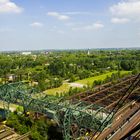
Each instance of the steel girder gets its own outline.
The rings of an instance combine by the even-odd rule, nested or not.
[[[82,101],[74,103],[72,103],[68,100],[62,99],[53,99],[52,97],[46,96],[47,97],[40,99],[38,99],[33,95],[37,92],[26,84],[21,82],[19,83],[1,85],[0,88],[0,100],[7,104],[8,110],[9,108],[9,104],[11,103],[23,106],[25,112],[26,111],[32,111],[40,113],[45,114],[49,117],[55,120],[58,124],[63,130],[64,138],[67,140],[74,138],[76,138],[82,135],[83,131],[88,129],[93,130],[97,130],[98,128],[106,118],[107,114],[108,114],[107,110],[96,105],[91,104],[93,105],[87,103],[87,102]],[[107,125],[105,125],[99,130],[101,131]],[[109,118],[106,120],[108,123]]]

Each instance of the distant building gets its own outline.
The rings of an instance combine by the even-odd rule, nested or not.
[[[47,55],[50,53],[47,51],[44,53]]]
[[[90,55],[90,51],[89,48],[87,54]]]
[[[22,52],[22,55],[30,55],[32,53],[30,52]]]

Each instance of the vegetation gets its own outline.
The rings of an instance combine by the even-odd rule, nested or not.
[[[52,134],[51,129],[56,127],[56,125],[51,121],[47,119],[42,117],[39,119],[34,119],[30,116],[27,116],[23,114],[19,114],[16,112],[12,113],[11,112],[6,122],[6,125],[12,128],[14,128],[15,131],[20,134],[24,134],[28,132],[30,132],[30,134],[29,138],[32,140],[46,140],[50,139],[50,136],[52,139]],[[56,134],[57,136],[57,131],[56,131],[53,137],[55,138],[57,137]]]
[[[45,93],[49,95],[57,95],[62,96],[68,93],[73,91],[73,92],[77,90],[78,91],[82,91],[87,90],[88,87],[88,90],[91,86],[91,88],[96,85],[97,85],[99,84],[97,83],[102,81],[103,84],[103,80],[105,82],[111,81],[111,78],[110,80],[106,80],[108,79],[112,77],[112,76],[117,74],[119,72],[115,71],[111,71],[113,72],[108,72],[105,74],[101,74],[101,75],[88,78],[82,79],[84,80],[80,80],[73,82],[76,84],[80,84],[84,87],[83,88],[82,90],[81,87],[72,87],[69,83],[65,83],[61,86],[57,88],[49,89],[44,92]],[[120,71],[120,77],[123,77],[124,75],[128,75],[132,72],[130,71]],[[116,79],[119,78],[118,75]]]
[[[84,91],[90,90],[94,90],[94,87],[98,85],[104,84],[105,83],[110,82],[114,83],[117,82],[118,79],[123,77],[124,76],[128,75],[132,72],[124,71],[119,72],[121,71],[117,72],[115,72],[111,74],[112,73],[106,74],[99,76],[94,77],[85,79],[85,81],[84,80],[80,80],[83,82],[84,81],[85,83],[86,80],[86,83],[88,79],[89,81],[86,86],[85,86],[82,88],[76,88],[78,87],[74,88],[69,88],[69,91],[63,94],[63,96],[71,96]]]
[[[99,80],[104,81],[107,77],[111,77],[112,74],[116,74],[118,72],[116,71],[111,71],[113,72],[109,72],[105,74],[101,74],[101,75],[88,78],[82,80],[76,81],[78,83],[85,84],[88,85],[86,84],[92,85],[94,81],[98,81]],[[120,71],[120,75],[127,75],[128,74],[132,72],[130,71]]]
[[[23,55],[19,52],[14,53],[0,53],[0,84],[3,84],[11,82],[17,82],[21,81],[28,82],[29,86],[34,87],[44,92],[36,94],[40,96],[46,94],[56,95],[55,98],[63,96],[71,96],[80,92],[88,90],[94,90],[94,86],[109,82],[114,82],[125,75],[129,75],[130,73],[135,74],[140,73],[140,50],[90,50],[90,55],[87,50],[75,51],[55,51],[47,53],[34,52],[30,55]],[[55,124],[51,121],[45,118],[38,119],[34,119],[33,117],[22,114],[23,109],[19,107],[18,110],[10,114],[6,122],[6,124],[20,134],[24,134],[30,131],[30,140],[41,140],[62,139],[61,133],[57,133],[57,128]],[[74,85],[80,85],[78,86],[72,86]],[[2,120],[2,116],[0,119]]]
[[[138,73],[140,69],[140,60],[139,62],[140,54],[140,50],[90,50],[90,54],[85,50],[73,51],[55,51],[45,54],[47,53],[32,52],[32,55],[23,55],[20,53],[0,53],[0,82],[3,84],[9,82],[13,82],[24,81],[28,82],[32,86],[37,87],[40,91],[44,91],[48,89],[59,88],[63,91],[63,87],[66,87],[63,92],[67,91],[67,86],[68,86],[67,82],[74,82],[78,83],[87,84],[87,81],[89,82],[88,84],[92,84],[95,76],[99,76],[96,80],[103,80],[106,78],[107,74],[111,75],[115,71],[119,70],[120,71],[131,71],[134,73]]]

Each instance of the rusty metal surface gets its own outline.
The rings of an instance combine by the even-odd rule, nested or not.
[[[120,82],[114,85],[111,85],[111,83],[108,83],[102,86],[100,87],[102,87],[100,91],[96,91],[96,89],[94,93],[94,91],[89,91],[81,93],[77,95],[72,96],[71,99],[72,100],[79,100],[89,102],[91,104],[95,104],[100,106],[103,107],[108,110],[112,110],[112,109],[116,104],[122,95],[126,90],[133,81],[135,80],[136,76],[132,76],[130,77],[124,78],[120,80]],[[131,96],[132,97],[137,96],[139,94],[139,90],[137,89],[136,89]],[[126,102],[126,103],[132,100],[133,99],[128,99]],[[99,90],[99,87],[98,88]]]
[[[140,109],[139,111],[135,113],[132,117],[128,119],[128,121],[115,132],[109,139],[110,140],[115,140],[120,139],[128,133],[140,123]]]
[[[113,85],[110,83],[106,84],[105,87],[103,86],[100,88],[95,88],[97,89],[93,91],[89,91],[78,94],[80,95],[75,95],[71,97],[71,99],[72,101],[77,100],[85,101],[89,103],[90,104],[94,104],[102,107],[111,112],[121,98],[122,96],[122,100],[125,99],[122,107],[115,113],[112,123],[109,128],[106,128],[103,132],[98,134],[98,131],[95,136],[94,134],[92,137],[93,140],[95,139],[99,140],[108,139],[113,140],[117,140],[124,136],[126,134],[137,125],[140,121],[140,100],[137,100],[139,97],[140,99],[140,84],[132,91],[128,97],[127,96],[127,92],[126,92],[129,87],[130,85],[134,83],[136,78],[137,78],[137,74],[136,76],[132,75],[134,76],[124,78],[119,80],[121,81],[114,85]],[[97,134],[100,137],[96,137]],[[131,120],[131,122],[127,121],[130,120]],[[137,101],[137,103],[136,104],[136,99]]]
[[[135,103],[134,101],[130,103],[127,107],[128,108],[124,108],[121,112],[122,113],[120,113],[116,116],[115,117],[111,125],[112,126],[110,126],[103,131],[97,139],[98,140],[102,140],[106,138],[109,138],[109,135],[116,131],[117,131],[117,129],[122,127],[122,126],[125,122],[129,121],[129,119],[133,114],[134,116],[135,112],[139,111],[140,107],[140,103]],[[126,129],[128,129],[127,127]]]

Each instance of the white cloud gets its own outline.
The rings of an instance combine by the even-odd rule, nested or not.
[[[24,9],[18,6],[13,2],[12,2],[9,0],[0,0],[0,13],[21,13],[23,10]]]
[[[39,22],[32,22],[34,23],[30,24],[30,26],[35,27],[43,27],[43,24]]]
[[[129,19],[128,18],[132,20],[132,19],[136,20],[140,19],[140,0],[126,0],[121,2],[120,2],[117,4],[110,7],[110,10],[113,16],[121,18],[125,18]]]
[[[66,21],[64,20],[69,20],[71,18],[69,16],[61,14],[57,12],[48,12],[47,15],[50,16],[57,18],[59,20]]]
[[[129,22],[130,20],[126,18],[120,18],[114,17],[116,18],[112,18],[111,21],[112,23],[117,24],[124,24]]]
[[[85,31],[98,30],[105,27],[104,26],[104,25],[100,23],[94,23],[90,25],[88,25],[81,27],[72,28],[72,30],[77,31],[81,30]]]

